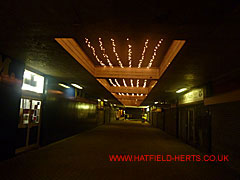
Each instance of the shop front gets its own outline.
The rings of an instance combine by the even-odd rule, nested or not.
[[[210,130],[211,124],[210,120],[211,122],[210,114],[208,110],[208,107],[204,106],[203,102],[204,98],[204,89],[202,88],[197,88],[199,89],[194,89],[183,95],[179,97],[179,104],[178,125],[178,137],[187,143],[206,152],[211,150],[210,149],[210,144],[211,140],[210,138],[211,128]]]
[[[20,108],[18,126],[17,130],[16,149],[16,153],[18,153],[29,150],[29,149],[36,148],[39,146],[39,142],[40,132],[42,103],[44,87],[44,77],[28,70],[25,70],[24,73],[22,89],[22,95],[20,103]]]

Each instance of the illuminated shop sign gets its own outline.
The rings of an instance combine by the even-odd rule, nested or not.
[[[43,93],[44,83],[44,77],[32,72],[28,70],[25,70],[24,72],[23,81],[22,90],[26,90],[38,93]]]
[[[183,95],[179,100],[179,104],[183,104],[195,102],[200,101],[202,101],[204,97],[203,93],[203,89],[201,88],[197,89],[195,89]]]

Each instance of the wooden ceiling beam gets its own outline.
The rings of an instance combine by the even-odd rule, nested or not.
[[[123,95],[119,96],[121,95],[114,95],[117,99],[122,100],[135,100],[135,102],[137,98],[138,101],[143,101],[145,98],[145,96],[134,96],[128,95],[130,96]]]
[[[89,72],[94,76],[95,76],[95,67],[91,60],[88,57],[83,51],[78,44],[73,38],[55,38],[55,39],[70,55],[79,63]]]
[[[108,89],[110,89],[110,92],[115,93],[129,93],[144,94],[148,94],[149,90],[146,86],[146,88],[140,87],[116,87],[112,86]]]
[[[133,79],[158,79],[159,73],[159,68],[144,68],[130,67],[132,68],[127,67],[123,68],[119,67],[110,68],[112,67],[96,67],[95,70],[95,77],[100,78],[126,78]]]

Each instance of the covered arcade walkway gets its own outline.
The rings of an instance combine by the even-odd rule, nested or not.
[[[184,154],[200,154],[197,150],[181,142],[177,139],[164,133],[160,130],[152,127],[146,123],[126,121],[119,121],[108,125],[104,125],[58,142],[39,149],[37,150],[21,154],[13,158],[0,163],[0,172],[1,180],[8,179],[31,179],[38,180],[42,179],[46,180],[57,179],[142,179],[229,179],[237,179],[237,174],[231,169],[223,165],[213,163],[199,162],[109,162],[109,154],[175,154],[179,155]]]

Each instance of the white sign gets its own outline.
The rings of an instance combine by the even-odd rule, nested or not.
[[[23,80],[22,90],[26,90],[38,93],[43,93],[44,83],[44,77],[35,73],[32,72],[25,69],[24,73]]]
[[[202,101],[204,97],[203,94],[203,90],[202,88],[200,89],[195,89],[183,95],[179,100],[179,104],[184,104],[198,101]]]

